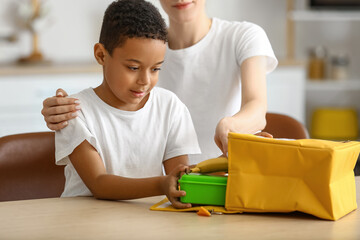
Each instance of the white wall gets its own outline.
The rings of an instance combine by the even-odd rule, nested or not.
[[[40,35],[40,46],[45,56],[50,60],[63,62],[90,61],[93,57],[92,47],[98,40],[103,14],[111,0],[45,0],[46,3],[50,10],[48,27],[43,30]],[[30,34],[26,32],[22,32],[18,42],[11,44],[0,43],[0,61],[4,62],[13,60],[18,58],[22,55],[26,55],[30,53],[31,49],[31,43]],[[13,27],[13,22],[10,16],[14,13],[14,3],[27,0],[0,0],[0,32],[10,32],[15,29]]]
[[[104,10],[112,0],[42,0],[49,6],[51,22],[49,27],[42,32],[40,36],[41,49],[48,59],[61,62],[92,61],[93,57],[92,52],[93,43],[97,42]],[[207,0],[207,11],[209,16],[238,21],[246,20],[256,23],[263,27],[267,33],[276,54],[280,58],[285,57],[285,36],[286,0]],[[360,60],[360,21],[357,22],[326,22],[318,23],[308,22],[296,24],[296,53],[299,58],[306,58],[308,48],[321,44],[327,46],[331,52],[338,52],[343,51],[351,54],[351,75],[355,78],[360,78],[360,70],[359,66]],[[31,48],[31,41],[27,32],[22,32],[19,39],[16,43],[11,43],[0,42],[0,62],[9,62],[29,53]],[[14,13],[13,8],[15,3],[28,0],[0,0],[0,35],[14,31],[13,20]],[[157,6],[161,9],[158,0],[149,0]],[[296,0],[304,5],[306,0]]]

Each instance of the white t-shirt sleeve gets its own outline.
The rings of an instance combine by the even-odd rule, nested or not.
[[[190,114],[188,110],[184,104],[178,100],[178,104],[176,106],[172,111],[173,116],[170,125],[170,129],[166,146],[164,157],[164,161],[174,157],[182,155],[195,154],[200,154],[201,152],[198,142],[197,136],[194,127]]]
[[[85,139],[93,146],[98,150],[96,146],[96,139],[93,135],[88,129],[84,120],[84,116],[82,114],[80,110],[80,114],[78,117],[68,121],[69,125],[65,128],[55,132],[55,157],[57,165],[65,165],[70,163],[69,155],[73,152],[75,148],[81,144]]]
[[[276,67],[278,63],[272,48],[269,40],[264,30],[260,26],[251,23],[247,23],[249,26],[241,31],[238,31],[239,36],[238,41],[236,45],[236,53],[237,59],[239,66],[247,59],[254,56],[266,56],[267,60],[267,67],[266,69],[267,73],[272,72]]]

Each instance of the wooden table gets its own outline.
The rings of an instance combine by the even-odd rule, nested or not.
[[[0,239],[10,240],[15,239],[95,239],[180,239],[184,240],[203,239],[290,239],[360,239],[360,210],[354,211],[338,221],[321,220],[312,216],[300,213],[278,214],[251,214],[213,215],[209,217],[201,217],[193,212],[174,212],[150,211],[149,207],[161,200],[162,196],[129,201],[111,201],[97,200],[91,197],[59,198],[5,202],[0,203]],[[358,197],[360,193],[360,177],[356,177]],[[360,196],[357,201],[360,207]]]

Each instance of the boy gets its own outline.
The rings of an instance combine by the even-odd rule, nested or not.
[[[189,112],[183,103],[172,93],[164,89],[154,87],[158,79],[158,73],[163,62],[166,48],[167,34],[165,23],[157,9],[151,4],[143,0],[119,0],[112,3],[107,9],[104,16],[99,42],[94,47],[94,54],[98,63],[103,66],[103,83],[94,89],[89,88],[73,96],[79,99],[81,103],[81,110],[78,117],[70,121],[68,127],[55,133],[56,147],[56,164],[66,164],[65,172],[66,180],[65,188],[62,196],[93,196],[100,199],[131,199],[165,194],[176,208],[190,207],[192,205],[180,203],[177,198],[186,194],[177,190],[177,180],[179,173],[184,171],[188,162],[187,154],[196,154],[200,153],[196,135]],[[164,167],[167,176],[162,176],[162,167]]]

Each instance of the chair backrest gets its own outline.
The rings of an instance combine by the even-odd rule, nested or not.
[[[298,139],[302,139],[309,138],[309,136],[308,132],[306,128],[302,123],[295,119],[289,116],[283,114],[273,113],[267,113],[266,116],[267,125],[263,131],[267,132],[273,135],[274,138],[281,138]]]
[[[53,132],[35,132],[5,136],[0,138],[0,201],[20,200],[42,198],[59,197],[64,189],[65,182],[64,171],[64,167],[55,165],[55,138]]]

